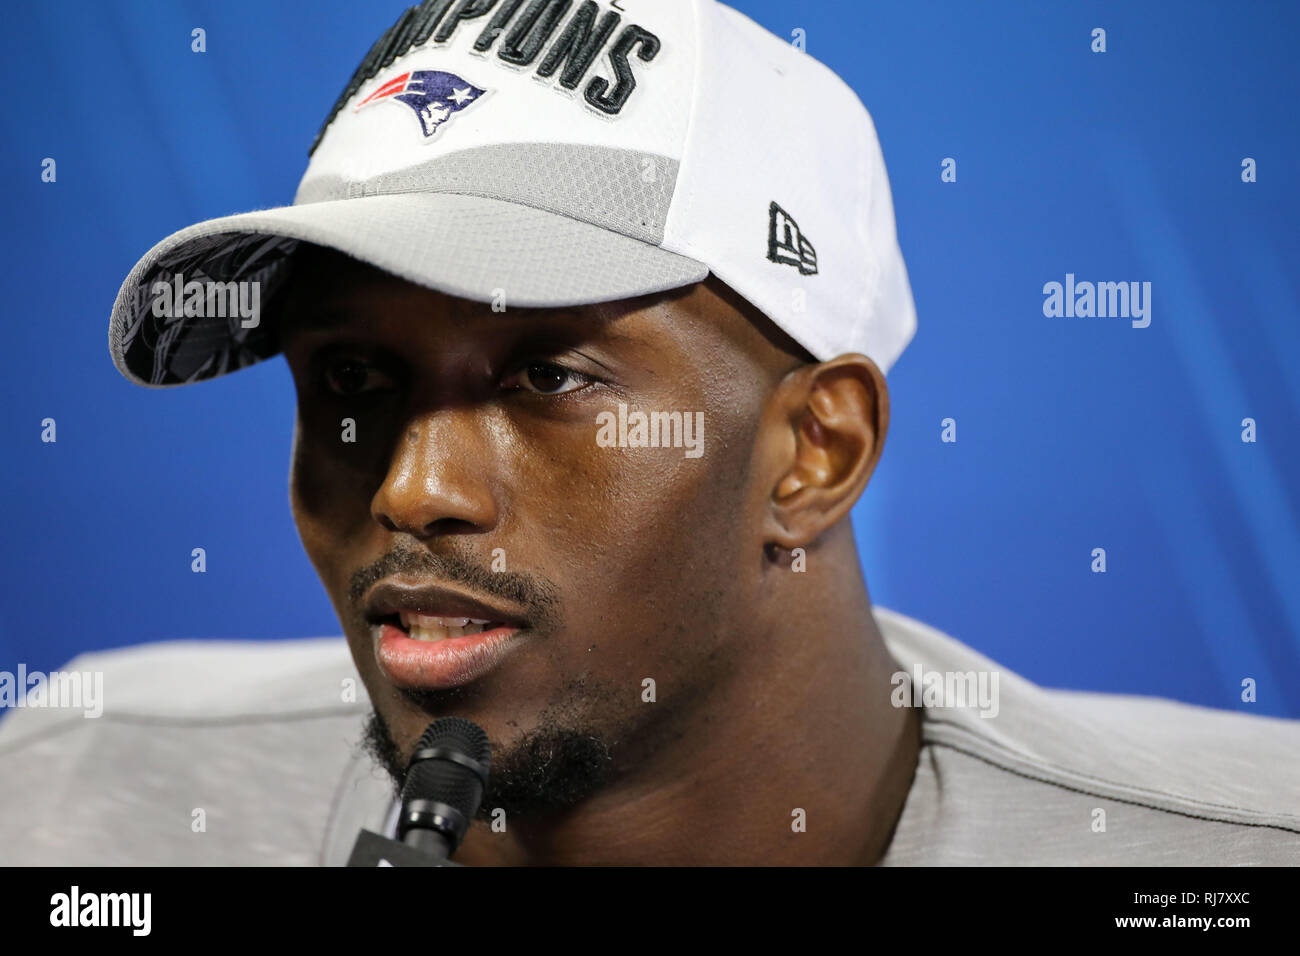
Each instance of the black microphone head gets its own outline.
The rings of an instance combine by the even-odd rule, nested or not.
[[[416,752],[437,747],[447,747],[463,753],[483,765],[487,769],[490,763],[490,746],[487,734],[480,726],[466,719],[452,716],[435,720],[425,730],[416,746]]]
[[[439,718],[429,725],[417,744],[403,784],[399,837],[413,827],[435,828],[447,836],[453,849],[458,845],[478,811],[490,766],[490,746],[486,732],[474,722],[457,717]]]

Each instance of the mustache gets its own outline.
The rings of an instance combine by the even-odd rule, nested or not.
[[[560,590],[552,581],[540,575],[515,571],[495,571],[470,557],[453,553],[441,554],[398,547],[358,570],[350,576],[348,596],[354,622],[361,626],[365,624],[363,601],[370,588],[380,580],[399,573],[430,578],[440,582],[458,584],[480,596],[495,597],[525,608],[531,628],[541,632],[557,630],[562,620]]]

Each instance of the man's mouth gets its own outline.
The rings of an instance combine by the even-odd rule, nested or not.
[[[385,675],[397,686],[406,688],[445,689],[470,683],[498,666],[526,635],[527,621],[520,615],[439,586],[408,585],[392,578],[377,584],[366,597],[366,617],[374,642],[376,662]]]
[[[397,615],[389,616],[389,623],[396,623],[411,639],[431,642],[477,634],[503,626],[504,622],[495,622],[484,619],[476,619],[464,617],[444,617],[425,615],[409,612],[401,612]]]

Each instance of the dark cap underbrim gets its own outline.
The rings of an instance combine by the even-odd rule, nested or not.
[[[471,301],[492,302],[503,293],[508,305],[521,308],[590,305],[674,289],[700,282],[710,273],[705,264],[599,226],[540,209],[493,198],[444,193],[382,195],[302,204],[212,219],[181,230],[156,245],[133,268],[118,293],[110,319],[109,346],[115,365],[128,380],[150,387],[170,387],[217,377],[278,354],[273,318],[292,254],[301,241],[332,248],[416,284]],[[158,309],[157,283],[175,286],[178,274],[184,284],[257,283],[259,314],[251,318],[225,307],[219,291],[197,315],[184,316],[180,302]]]

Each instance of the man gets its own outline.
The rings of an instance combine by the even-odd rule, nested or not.
[[[13,862],[343,863],[360,827],[392,832],[393,788],[427,723],[449,713],[480,723],[494,744],[484,809],[455,858],[468,865],[541,864],[1289,863],[1300,859],[1300,725],[1142,699],[1041,690],[927,626],[870,605],[848,516],[880,459],[890,416],[885,374],[914,333],[915,317],[876,131],[856,95],[824,67],[714,0],[612,5],[440,0],[410,9],[368,55],[325,124],[293,206],[202,223],[162,241],[128,275],[114,309],[109,342],[119,370],[141,385],[170,386],[207,379],[284,352],[299,395],[290,498],[304,546],[333,602],[348,641],[169,646],[88,656],[69,668],[104,671],[107,702],[99,722],[28,710],[0,725],[0,844]],[[39,803],[20,780],[67,781]]]

